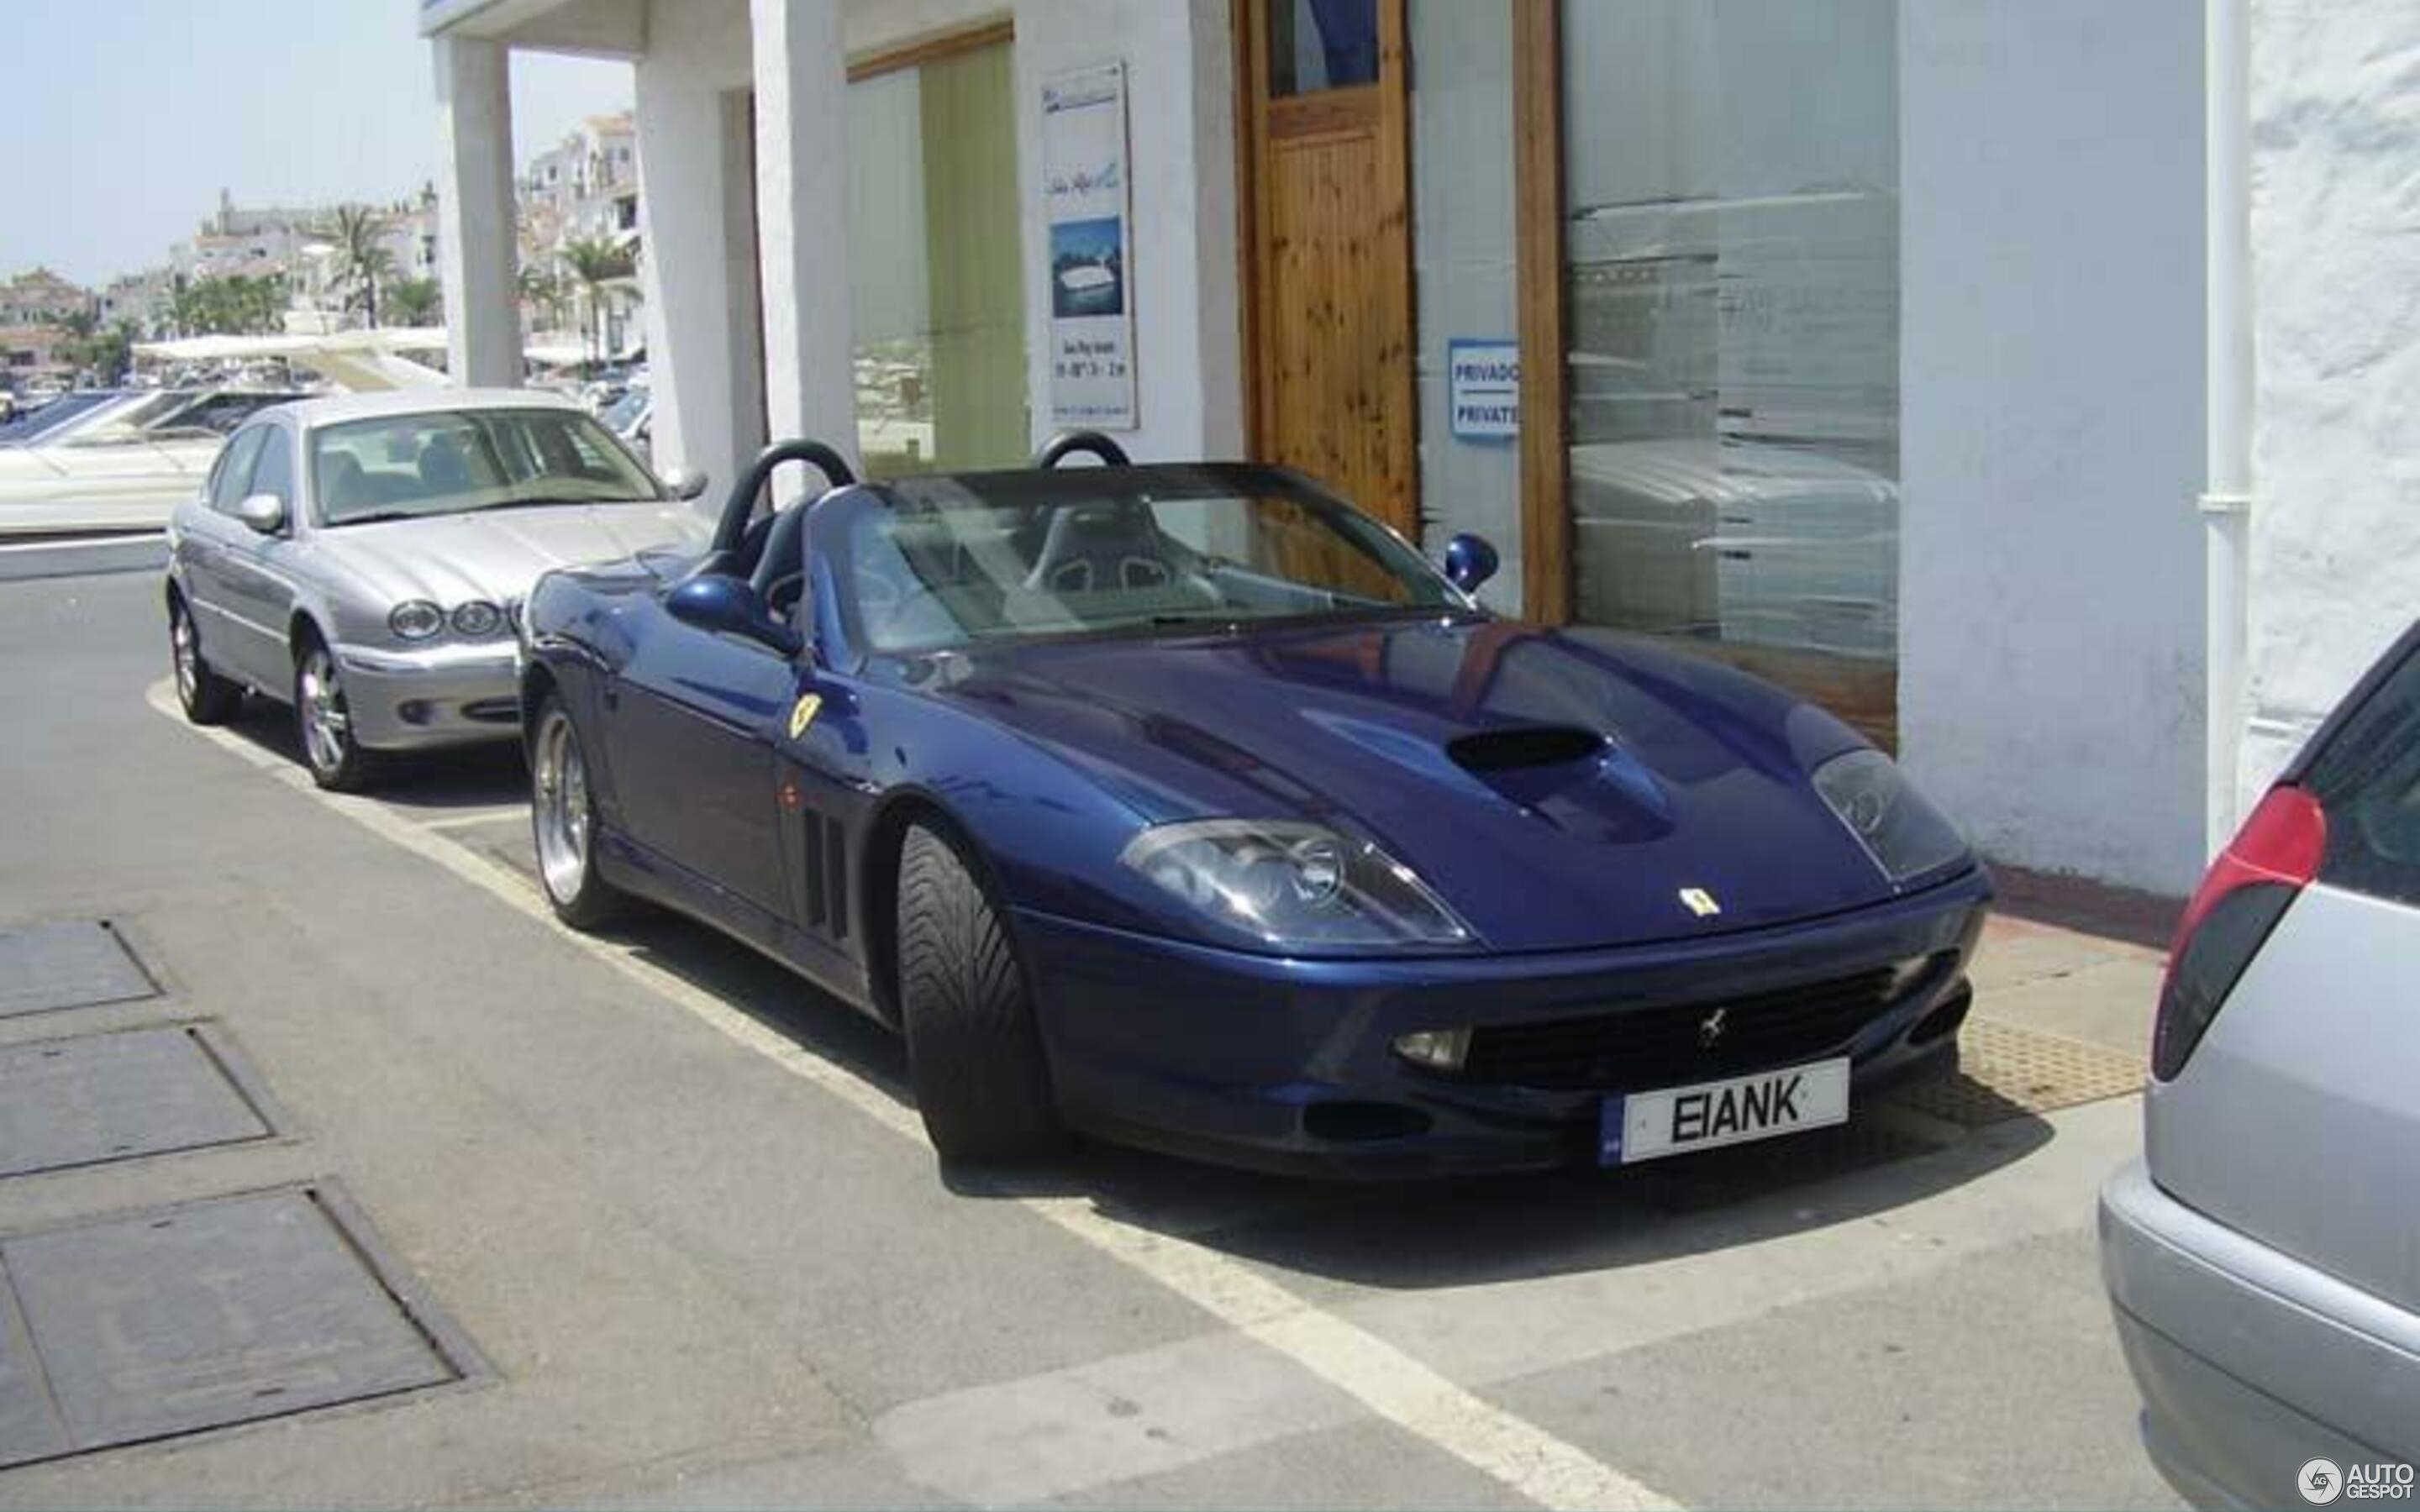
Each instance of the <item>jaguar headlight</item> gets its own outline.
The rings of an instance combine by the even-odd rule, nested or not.
[[[496,605],[483,600],[470,600],[457,607],[450,619],[457,633],[470,638],[482,639],[493,635],[504,625],[504,613]]]
[[[1967,855],[1968,845],[1952,824],[1927,802],[1887,757],[1873,749],[1860,749],[1831,759],[1816,770],[1812,779],[1819,794],[1894,884],[1903,883],[1961,860]]]
[[[1120,861],[1198,911],[1205,919],[1265,947],[1318,951],[1454,947],[1471,943],[1471,931],[1417,875],[1373,844],[1312,824],[1294,821],[1223,819],[1175,823],[1146,829],[1126,845]]]
[[[397,638],[407,640],[426,640],[442,633],[446,622],[444,611],[436,604],[424,600],[411,600],[396,605],[388,618],[389,628]]]

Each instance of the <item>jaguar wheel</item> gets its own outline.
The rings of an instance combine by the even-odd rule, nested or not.
[[[168,609],[173,667],[179,703],[189,720],[197,725],[219,725],[232,717],[240,706],[242,691],[240,686],[215,673],[202,654],[196,625],[180,594],[171,593]]]
[[[358,743],[336,657],[315,633],[304,638],[297,653],[293,703],[299,737],[308,769],[318,786],[333,791],[358,792],[372,784],[378,774],[378,757]]]

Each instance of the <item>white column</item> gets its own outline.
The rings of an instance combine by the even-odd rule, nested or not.
[[[442,147],[440,172],[440,270],[448,331],[449,371],[455,383],[469,386],[517,386],[522,381],[507,54],[504,45],[486,39],[442,37],[431,42]]]
[[[764,410],[757,343],[756,298],[748,232],[745,100],[706,63],[670,47],[650,51],[636,65],[634,84],[643,252],[641,261],[653,402],[652,446],[659,471],[684,466],[705,471],[713,485],[701,506],[711,511],[763,440]]]
[[[766,385],[769,427],[777,439],[806,436],[830,443],[853,461],[857,458],[850,292],[847,263],[846,81],[840,0],[752,0],[759,268],[762,281]]]

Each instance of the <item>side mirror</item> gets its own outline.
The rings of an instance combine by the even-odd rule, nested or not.
[[[772,616],[752,585],[744,579],[721,574],[710,574],[686,580],[675,588],[666,599],[666,609],[678,621],[713,633],[736,635],[762,645],[790,659],[805,649],[805,639],[796,629]]]
[[[237,518],[253,531],[263,535],[271,535],[281,532],[287,521],[287,508],[283,498],[271,493],[259,493],[243,497],[237,505],[235,512]]]
[[[1501,561],[1495,548],[1481,536],[1470,533],[1460,533],[1451,538],[1445,549],[1444,570],[1450,580],[1466,593],[1474,592],[1497,572]]]
[[[696,469],[684,467],[674,469],[662,476],[662,483],[676,500],[692,501],[702,496],[707,489],[710,481],[706,473]]]

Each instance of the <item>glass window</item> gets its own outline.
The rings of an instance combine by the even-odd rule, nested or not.
[[[1003,42],[862,80],[848,86],[849,234],[860,453],[870,476],[881,477],[1016,464],[1030,449],[1012,47]]]
[[[2320,877],[2329,884],[2370,896],[2420,905],[2420,656],[2411,656],[2384,678],[2314,762],[2306,784],[2322,804],[2327,816],[2326,851]]]
[[[1481,409],[1499,390],[1467,381],[1476,365],[1490,364],[1498,372],[1517,342],[1513,113],[1512,8],[1506,0],[1413,0],[1408,18],[1413,71],[1410,94],[1419,455],[1419,484],[1423,544],[1435,554],[1455,532],[1481,533],[1498,549],[1503,566],[1481,592],[1489,606],[1517,614],[1523,602],[1518,427]],[[1452,370],[1458,357],[1466,367],[1458,413]]]
[[[1685,638],[1823,698],[1870,733],[1886,733],[1895,691],[1899,442],[1897,0],[1569,0],[1564,10],[1571,480],[1578,615],[1582,620]]]
[[[564,410],[431,411],[325,425],[311,434],[314,494],[322,524],[333,526],[495,508],[566,503],[635,502],[659,499],[655,482],[584,413]]]
[[[249,481],[256,455],[270,427],[265,424],[240,433],[223,448],[210,482],[209,505],[216,512],[232,515]]]
[[[252,473],[251,481],[244,491],[248,494],[271,494],[290,504],[294,496],[294,473],[291,440],[284,431],[273,424],[265,424],[259,428],[263,439]]]
[[[1267,0],[1269,93],[1276,97],[1374,84],[1379,74],[1378,0]]]

